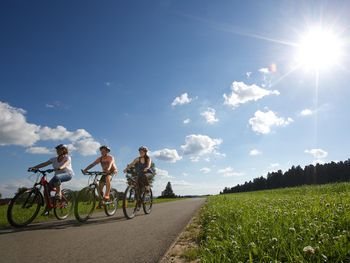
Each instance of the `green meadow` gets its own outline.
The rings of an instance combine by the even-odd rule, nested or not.
[[[350,262],[350,183],[337,183],[333,184],[314,186],[305,186],[299,187],[212,196],[208,198],[207,203],[203,208],[200,216],[201,230],[198,253],[201,262],[345,262]]]

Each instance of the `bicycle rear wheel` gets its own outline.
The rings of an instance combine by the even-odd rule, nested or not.
[[[63,189],[62,192],[62,198],[61,200],[57,200],[55,204],[54,213],[57,219],[62,220],[66,219],[69,216],[73,209],[74,205],[74,194],[71,190],[67,189]]]
[[[39,190],[35,188],[30,189],[25,189],[15,195],[15,196],[10,202],[7,211],[7,217],[8,221],[12,226],[17,227],[23,227],[31,223],[35,218],[39,212],[41,207],[43,203],[43,197]]]
[[[134,186],[128,186],[125,191],[123,201],[123,212],[125,216],[127,219],[131,219],[135,217],[135,215],[137,208],[137,201],[136,190]]]
[[[91,216],[95,208],[96,203],[96,199],[95,188],[91,187],[86,187],[79,191],[79,192],[75,201],[74,208],[74,212],[75,216],[78,221],[83,222],[87,221]]]
[[[153,194],[151,189],[150,189],[149,193],[145,193],[144,191],[142,198],[143,208],[145,214],[150,214],[152,209],[153,201]]]
[[[118,193],[116,189],[112,188],[110,192],[110,197],[109,201],[106,201],[104,207],[105,212],[107,216],[112,216],[116,213],[118,206]]]

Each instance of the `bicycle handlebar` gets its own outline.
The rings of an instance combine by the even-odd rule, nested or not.
[[[38,172],[44,175],[44,174],[49,173],[51,173],[55,171],[55,169],[39,170],[41,169],[28,169],[28,172],[38,173]]]
[[[85,175],[90,175],[88,176],[95,175],[107,175],[107,173],[106,172],[96,171],[92,171],[84,172],[82,169],[81,172]]]

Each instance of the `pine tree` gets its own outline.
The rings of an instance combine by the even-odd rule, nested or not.
[[[168,182],[164,191],[162,192],[161,197],[164,198],[174,198],[177,196],[174,193],[170,182]]]

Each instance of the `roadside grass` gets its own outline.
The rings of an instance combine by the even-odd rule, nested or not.
[[[350,262],[350,183],[337,183],[327,185],[309,186],[252,192],[211,196],[201,212],[200,217],[201,229],[198,258],[203,262]],[[189,251],[189,256],[191,259],[193,253]]]
[[[4,205],[0,206],[0,228],[9,227],[9,225],[7,219],[7,211],[8,205]],[[44,207],[42,207],[38,214],[38,215],[33,222],[42,222],[51,220],[56,218],[53,213],[53,211],[51,212],[49,216],[41,216],[41,214],[44,210]],[[159,199],[157,198],[153,200],[153,204],[157,204],[167,202],[169,202],[181,200],[185,200],[185,198],[175,198]],[[118,208],[119,210],[122,206],[122,201],[119,201]],[[95,212],[101,212],[104,210],[102,209],[96,209]],[[86,210],[87,212],[89,208],[87,206]]]

